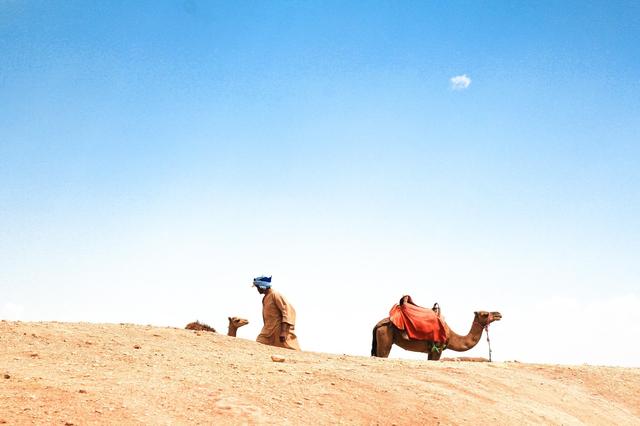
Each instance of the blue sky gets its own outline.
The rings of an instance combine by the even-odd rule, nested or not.
[[[253,276],[268,274],[299,311],[298,331],[303,349],[367,355],[371,329],[401,295],[410,294],[425,306],[439,300],[450,324],[464,333],[474,309],[501,310],[505,319],[493,328],[494,356],[521,361],[637,365],[639,346],[602,354],[588,346],[595,336],[640,338],[640,166],[640,51],[640,5],[636,2],[539,2],[530,6],[508,2],[107,2],[103,3],[0,1],[0,316],[8,319],[131,322],[179,327],[197,318],[222,329],[229,314],[251,319],[239,336],[253,339],[260,327],[260,298],[249,286]],[[523,329],[538,333],[541,315],[576,341],[554,354],[541,354],[534,343],[519,336]],[[351,323],[352,333],[336,338],[326,331],[326,321],[338,315]],[[608,323],[584,327],[603,306],[611,316]],[[454,89],[451,78],[468,77],[469,87]],[[396,348],[393,356],[413,356]]]

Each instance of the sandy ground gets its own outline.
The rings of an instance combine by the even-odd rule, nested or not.
[[[564,424],[640,425],[640,369],[591,366],[532,365],[519,363],[441,362],[413,361],[291,351],[263,346],[249,340],[204,332],[127,324],[31,323],[1,321],[0,326],[0,424],[75,425],[108,424],[251,424],[305,425],[314,424],[414,425],[419,424]]]

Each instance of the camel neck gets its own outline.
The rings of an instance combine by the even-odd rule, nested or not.
[[[227,335],[232,337],[236,337],[237,329],[236,327],[229,326],[228,330],[228,334]]]
[[[467,335],[464,336],[456,334],[453,330],[449,329],[449,340],[447,344],[447,348],[457,351],[465,351],[470,349],[474,347],[479,341],[482,335],[484,327],[477,322],[474,317],[474,320],[469,331]]]

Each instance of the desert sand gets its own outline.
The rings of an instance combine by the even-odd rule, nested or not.
[[[586,365],[572,366],[526,364],[515,362],[437,362],[375,358],[310,352],[295,352],[261,345],[250,340],[206,332],[138,325],[46,322],[37,323],[0,321],[0,424],[16,425],[171,424],[259,425],[358,424],[368,425],[495,424],[563,424],[640,425],[640,369]]]

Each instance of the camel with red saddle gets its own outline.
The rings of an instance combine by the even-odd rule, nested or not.
[[[393,343],[408,351],[428,353],[428,360],[439,360],[444,350],[448,349],[459,352],[467,351],[476,346],[480,339],[484,330],[488,330],[489,324],[502,318],[500,312],[474,311],[474,318],[469,332],[465,335],[460,335],[451,330],[444,320],[440,313],[440,308],[435,304],[433,309],[422,308],[414,304],[410,296],[403,296],[398,304],[394,305],[390,312],[390,316],[377,323],[373,330],[373,337],[371,355],[385,358],[389,356]]]

